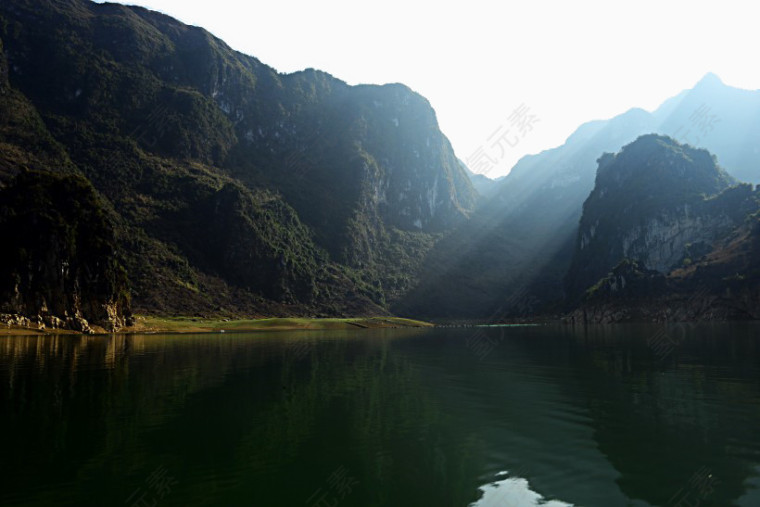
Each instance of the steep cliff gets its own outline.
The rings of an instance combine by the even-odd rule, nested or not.
[[[478,197],[441,130],[429,102],[403,85],[351,86],[323,72],[308,70],[286,75],[232,49],[206,31],[142,8],[77,0],[12,0],[0,3],[0,111],[0,182],[27,168],[82,175],[89,180],[117,217],[118,239],[137,310],[184,313],[233,312],[318,314],[379,313],[416,282],[425,255],[439,237],[467,218]]]
[[[666,273],[677,267],[687,254],[687,247],[706,248],[736,227],[744,215],[736,211],[733,201],[748,196],[740,190],[710,199],[734,182],[717,164],[715,159],[705,150],[699,150],[659,135],[647,135],[626,146],[617,155],[605,154],[600,158],[595,187],[584,204],[572,263],[566,279],[568,294],[577,297],[601,278],[623,259],[635,260],[647,268]]]
[[[433,267],[423,276],[422,284],[402,302],[415,313],[449,315],[464,312],[476,318],[520,313],[513,303],[523,298],[514,296],[527,290],[534,310],[558,311],[565,296],[563,280],[572,260],[583,203],[594,187],[597,160],[603,152],[615,153],[641,135],[652,133],[667,134],[680,142],[707,149],[717,156],[725,170],[739,181],[760,184],[760,154],[755,140],[760,137],[760,91],[739,89],[723,84],[717,76],[708,73],[693,87],[669,99],[653,112],[635,108],[607,120],[596,120],[582,125],[560,146],[521,158],[508,175],[498,181],[469,223],[456,232],[456,238],[439,244],[425,265]]]
[[[614,322],[624,320],[677,320],[757,318],[760,314],[760,280],[757,259],[759,230],[760,191],[747,184],[729,186],[732,182],[708,152],[691,148],[666,137],[650,135],[643,136],[616,155],[606,154],[600,158],[596,186],[585,203],[572,264],[566,278],[569,293],[575,297],[569,302],[578,306],[569,319],[576,322]]]
[[[8,186],[0,191],[0,237],[4,238],[5,245],[0,251],[0,263],[3,267],[0,283],[0,312],[34,319],[37,326],[62,327],[89,332],[91,324],[111,330],[124,327],[131,315],[126,275],[117,254],[114,219],[89,183],[84,178],[40,172],[22,172]]]
[[[566,321],[575,324],[627,322],[688,322],[704,320],[760,320],[760,222],[755,214],[727,237],[717,243],[712,251],[705,256],[683,268],[676,269],[667,275],[644,268],[634,261],[625,260],[591,288],[587,292],[580,304],[566,317]]]

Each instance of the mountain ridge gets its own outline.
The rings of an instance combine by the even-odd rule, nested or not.
[[[132,312],[196,315],[267,315],[342,316],[401,314],[428,318],[491,320],[559,312],[609,275],[607,287],[622,276],[665,278],[663,291],[682,286],[666,272],[687,260],[718,272],[719,246],[753,208],[753,191],[718,170],[714,155],[734,178],[755,180],[760,154],[750,141],[760,130],[760,92],[734,90],[710,74],[651,113],[635,107],[611,119],[584,123],[561,146],[521,158],[507,177],[494,181],[469,173],[442,132],[430,102],[403,84],[352,85],[314,68],[286,74],[233,49],[208,32],[143,8],[76,0],[10,0],[0,5],[0,188],[11,192],[33,174],[51,181],[79,181],[95,194],[79,199],[85,210],[71,221],[108,214],[109,221],[96,236],[112,238],[115,257],[104,249],[102,263],[118,260],[133,294],[108,315],[114,326],[122,325]],[[620,193],[614,203],[630,207],[614,217],[620,227],[633,215],[652,225],[615,252],[582,261],[592,268],[579,271],[577,245],[594,236],[584,218],[593,215],[607,167],[641,136],[668,146],[652,158],[652,167],[664,172],[625,180],[631,194]],[[115,300],[106,289],[85,306],[71,304],[51,316],[49,305],[40,305],[39,317],[78,318],[104,323],[101,310]],[[691,239],[654,247],[643,239],[669,228],[682,228]],[[30,198],[53,202],[53,213],[68,217],[65,207],[44,185],[29,185]],[[44,259],[42,238],[27,249],[20,237],[7,254],[17,260],[27,254]],[[684,186],[705,167],[721,176],[695,190]],[[674,212],[654,218],[630,206],[676,204]],[[669,176],[663,160],[685,167],[678,182]],[[735,250],[752,251],[751,227]],[[4,214],[17,217],[24,204],[15,199]],[[11,279],[23,270],[15,259],[6,268]],[[682,206],[708,217],[697,224]],[[700,277],[682,264],[688,284]],[[46,219],[45,210],[35,208],[32,222]],[[621,239],[610,225],[605,242]],[[26,288],[23,300],[38,300],[33,289]],[[80,288],[87,278],[75,277],[71,285]],[[62,237],[79,238],[63,229]]]
[[[439,244],[426,263],[438,266],[424,276],[421,286],[399,305],[400,309],[411,309],[432,319],[436,312],[447,316],[462,306],[456,287],[467,287],[471,280],[479,279],[479,287],[473,287],[465,304],[471,306],[472,318],[487,318],[497,314],[503,317],[514,317],[523,313],[512,302],[531,298],[533,312],[561,313],[566,295],[563,280],[570,265],[583,203],[593,189],[598,157],[605,152],[615,153],[641,135],[653,133],[670,136],[708,150],[716,155],[722,166],[740,181],[760,183],[760,152],[750,140],[760,138],[760,91],[741,90],[723,85],[717,76],[707,74],[695,86],[664,101],[654,112],[635,107],[610,119],[587,122],[578,127],[562,145],[520,159],[509,174],[499,181],[498,188],[479,207],[469,224],[456,233],[460,238]],[[436,297],[436,305],[427,305],[425,299]],[[460,255],[465,246],[470,255]],[[735,132],[745,132],[738,138]]]
[[[595,187],[585,202],[572,262],[565,281],[571,304],[577,308],[569,318],[571,322],[614,322],[622,320],[687,320],[723,318],[757,318],[756,308],[760,308],[758,269],[753,259],[757,243],[757,216],[760,211],[760,191],[747,184],[739,184],[717,165],[715,156],[704,150],[681,144],[667,136],[647,135],[639,138],[615,154],[606,154],[599,158]]]
[[[7,184],[26,168],[83,175],[118,216],[116,222],[137,312],[339,315],[386,314],[388,302],[412,286],[424,254],[440,236],[468,216],[478,197],[438,125],[434,111],[427,100],[401,84],[351,86],[327,73],[311,70],[283,75],[256,59],[235,51],[208,32],[143,8],[75,0],[14,0],[0,4],[0,90],[9,109],[26,108],[19,120],[0,120],[0,143],[9,148],[0,159],[0,182]],[[28,149],[46,139],[52,156],[40,157],[46,150]]]

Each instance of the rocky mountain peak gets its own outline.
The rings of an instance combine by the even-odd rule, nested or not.
[[[665,273],[677,267],[691,246],[700,245],[705,249],[716,239],[736,225],[736,219],[722,204],[724,200],[731,200],[728,194],[722,199],[711,199],[735,182],[717,164],[717,160],[707,151],[683,145],[668,137],[653,134],[640,137],[616,154],[604,154],[599,160],[595,187],[584,204],[573,261],[566,279],[568,293],[578,295],[595,283],[623,259],[632,259],[645,268]]]

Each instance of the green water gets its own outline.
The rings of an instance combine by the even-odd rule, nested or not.
[[[674,345],[664,348],[655,338],[664,334],[659,326],[625,326],[582,329],[551,327],[227,334],[181,336],[45,337],[0,337],[1,505],[143,506],[307,506],[668,505],[760,505],[760,326],[752,324],[692,325],[668,331]]]

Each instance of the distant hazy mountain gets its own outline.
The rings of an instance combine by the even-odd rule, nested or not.
[[[664,103],[653,115],[657,124],[655,132],[672,136],[680,142],[707,149],[716,156],[722,167],[739,181],[760,185],[760,146],[757,141],[760,137],[760,90],[750,91],[727,86],[715,74],[707,74],[693,89],[685,91]]]
[[[504,177],[493,179],[485,175],[472,172],[466,165],[465,163],[459,160],[460,165],[469,177],[472,184],[475,189],[481,197],[488,198],[492,197],[494,193],[499,187],[499,181]]]
[[[708,74],[694,87],[666,101],[653,114],[637,108],[611,119],[590,122],[579,127],[562,146],[522,158],[493,192],[493,196],[453,238],[441,243],[426,263],[429,268],[420,286],[408,296],[401,307],[423,313],[446,315],[456,314],[465,306],[471,316],[509,315],[538,307],[557,308],[565,295],[562,280],[569,266],[583,202],[592,190],[599,156],[606,152],[616,152],[643,134],[654,133],[665,134],[716,154],[722,167],[739,181],[760,183],[760,105],[760,91],[746,91],[726,86],[714,75]],[[479,281],[470,291],[460,289],[471,285],[473,280]],[[530,294],[531,305],[524,304],[525,293]],[[427,304],[433,298],[436,304]]]
[[[502,211],[526,208],[536,192],[558,189],[555,194],[561,199],[572,192],[574,186],[582,187],[582,195],[590,191],[595,172],[595,160],[602,152],[615,152],[641,135],[649,133],[667,134],[680,142],[707,149],[718,157],[720,164],[737,180],[752,183],[760,183],[760,148],[755,141],[760,135],[760,91],[749,91],[725,86],[715,74],[707,74],[695,87],[667,100],[653,114],[636,108],[610,120],[590,122],[579,127],[562,146],[539,154],[526,156],[518,162],[502,183],[498,198]]]
[[[311,70],[284,75],[250,57],[234,51],[207,32],[142,8],[77,0],[4,0],[0,5],[0,182],[14,186],[13,176],[26,169],[81,175],[94,186],[105,207],[112,210],[118,252],[132,288],[132,305],[142,311],[346,314],[383,313],[387,303],[413,285],[425,254],[439,236],[466,219],[478,196],[441,131],[429,102],[403,85],[351,86],[323,72]],[[22,240],[4,237],[4,248],[21,248]]]

